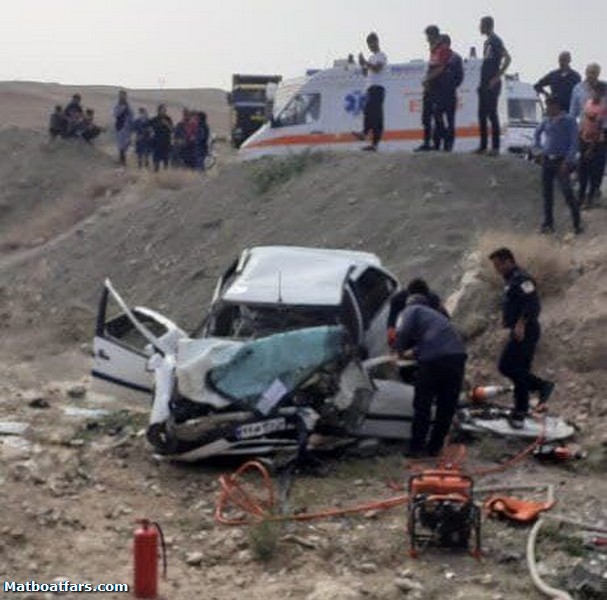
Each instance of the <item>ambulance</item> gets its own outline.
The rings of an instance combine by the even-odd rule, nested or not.
[[[352,132],[362,132],[366,81],[361,68],[347,61],[337,61],[332,68],[309,72],[303,77],[285,81],[279,85],[274,98],[274,109],[271,119],[241,145],[240,154],[243,159],[251,159],[266,155],[286,155],[307,150],[352,151],[360,149],[363,145]],[[423,90],[422,81],[427,71],[427,63],[422,60],[414,60],[406,63],[389,65],[384,75],[386,94],[384,106],[384,134],[379,147],[379,151],[411,151],[423,142],[423,131],[421,123]],[[465,78],[458,90],[455,151],[468,152],[479,146],[477,89],[479,85],[482,59],[469,58],[464,61]],[[498,108],[506,144],[509,119],[507,94],[501,93]]]

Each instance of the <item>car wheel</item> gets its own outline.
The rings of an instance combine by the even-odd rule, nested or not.
[[[154,423],[147,429],[146,436],[150,444],[154,447],[155,451],[161,454],[175,454],[178,448],[178,440],[170,436],[167,431],[165,423]]]

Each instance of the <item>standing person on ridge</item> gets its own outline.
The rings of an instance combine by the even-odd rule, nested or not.
[[[580,126],[580,156],[578,169],[579,191],[578,199],[581,209],[589,209],[595,207],[599,196],[601,183],[603,178],[607,129],[607,107],[606,96],[607,86],[603,82],[597,81],[593,87],[589,98],[584,106]]]
[[[457,105],[457,88],[462,84],[464,77],[464,64],[461,55],[451,49],[451,39],[449,35],[443,33],[442,38],[444,43],[449,50],[449,57],[443,74],[440,79],[440,87],[438,95],[438,100],[435,107],[436,111],[436,121],[439,125],[436,127],[434,144],[436,149],[440,149],[441,141],[443,142],[443,150],[450,153],[453,149],[456,135],[455,130],[455,120]],[[438,131],[442,132],[442,138],[436,135]]]
[[[445,135],[444,127],[442,119],[442,85],[447,65],[451,56],[451,51],[437,25],[426,26],[425,32],[430,51],[430,55],[427,72],[422,82],[424,90],[422,100],[422,123],[424,134],[423,144],[414,150],[417,152],[438,150],[441,141]],[[430,145],[433,139],[434,146]]]
[[[158,172],[161,164],[163,165],[164,169],[168,169],[171,151],[173,127],[172,119],[168,116],[165,104],[159,104],[156,116],[150,120],[150,125],[153,131],[152,146],[152,153],[154,172]]]
[[[580,206],[574,195],[571,182],[571,173],[575,166],[576,157],[578,148],[578,129],[575,119],[562,110],[558,99],[551,97],[546,100],[546,110],[547,116],[535,131],[535,147],[542,150],[542,185],[544,205],[544,216],[541,228],[541,233],[548,234],[554,233],[553,205],[554,201],[554,180],[557,179],[570,210],[575,234],[581,234],[583,230],[580,215]]]
[[[580,74],[571,68],[571,54],[567,50],[560,53],[558,58],[559,68],[550,72],[539,80],[534,87],[537,93],[546,96],[555,96],[559,99],[564,110],[568,113],[570,106],[572,93],[574,88],[581,80]],[[550,95],[546,91],[546,87],[550,87]]]
[[[585,72],[585,79],[576,84],[572,91],[569,109],[569,114],[576,119],[580,119],[584,107],[588,99],[595,84],[600,81],[601,68],[599,64],[595,63],[591,63],[587,65]]]
[[[126,153],[131,143],[131,139],[133,119],[133,113],[127,99],[127,92],[124,90],[120,90],[118,96],[118,101],[114,109],[115,126],[117,147],[119,152],[119,161],[121,166],[126,166]]]
[[[480,26],[480,32],[487,37],[484,44],[480,84],[478,90],[478,115],[480,131],[480,145],[475,154],[487,154],[491,156],[499,156],[500,148],[500,125],[498,111],[498,102],[502,87],[501,80],[511,62],[511,58],[504,45],[503,41],[494,33],[494,21],[492,17],[486,16],[481,19]],[[488,122],[491,122],[492,138],[492,149],[488,151]]]
[[[361,52],[359,56],[359,63],[366,75],[367,82],[363,132],[353,132],[354,136],[363,141],[367,138],[368,134],[372,133],[372,143],[364,147],[363,150],[370,151],[376,151],[383,134],[384,124],[384,112],[383,108],[385,95],[384,79],[388,61],[386,55],[380,48],[378,35],[372,31],[367,37],[367,44],[371,54],[366,60]]]
[[[133,124],[133,130],[135,134],[135,150],[138,162],[138,168],[149,168],[149,158],[151,151],[152,131],[147,111],[144,107],[140,107],[138,111],[138,115]]]

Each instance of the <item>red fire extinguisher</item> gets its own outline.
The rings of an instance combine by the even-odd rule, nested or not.
[[[134,579],[135,597],[152,599],[157,597],[158,589],[158,536],[160,536],[162,546],[163,566],[163,577],[166,577],[167,567],[166,550],[163,533],[159,524],[146,519],[138,519],[139,527],[135,530],[133,547],[134,557]]]

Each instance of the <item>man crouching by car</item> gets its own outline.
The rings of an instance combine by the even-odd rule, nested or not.
[[[416,379],[411,443],[408,455],[412,457],[419,457],[425,454],[436,456],[440,453],[456,410],[463,382],[466,361],[467,357],[464,344],[449,319],[437,311],[429,307],[427,297],[414,293],[408,298],[406,307],[399,316],[397,321],[395,350],[399,355],[410,354],[418,361],[418,374]],[[427,438],[430,427],[432,405],[436,400],[436,419],[428,442]]]

